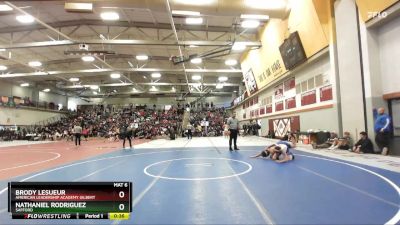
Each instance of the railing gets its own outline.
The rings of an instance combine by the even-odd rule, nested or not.
[[[61,115],[56,115],[54,116],[41,121],[36,122],[33,124],[31,125],[36,127],[39,126],[45,126],[50,124],[55,123],[59,121],[63,118],[64,118],[68,117],[64,114],[59,114]]]
[[[30,99],[26,98],[23,99],[18,97],[12,97],[0,96],[0,106],[11,108],[15,108],[36,109],[66,112],[68,111],[65,106],[60,110],[58,109],[58,105],[52,102],[40,101],[42,102],[31,101]]]

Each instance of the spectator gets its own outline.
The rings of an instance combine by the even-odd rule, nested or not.
[[[314,149],[329,148],[334,145],[334,142],[338,141],[338,137],[336,133],[334,132],[330,132],[330,138],[323,143],[324,144],[319,144],[319,145],[315,143],[312,143],[313,150]]]
[[[367,133],[363,131],[364,132],[360,132],[361,137],[358,141],[354,146],[353,148],[353,152],[358,153],[374,153],[373,145],[371,141],[368,137]]]
[[[383,108],[379,108],[378,111],[378,115],[375,121],[374,129],[376,134],[375,140],[380,150],[382,155],[387,155],[389,152],[389,146],[391,135],[392,130],[391,123],[391,119],[389,115],[385,113],[385,109]]]
[[[351,140],[350,133],[348,132],[344,132],[344,134],[343,138],[335,139],[331,147],[327,149],[331,150],[336,149],[347,150],[351,148]]]

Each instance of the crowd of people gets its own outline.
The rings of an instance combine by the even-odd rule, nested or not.
[[[191,136],[192,135],[199,137],[204,136],[223,136],[225,120],[227,116],[226,111],[222,106],[222,108],[210,107],[202,107],[195,109],[190,109],[190,114],[189,123],[183,135]]]
[[[76,139],[76,144],[79,145],[81,137],[85,140],[89,137],[101,137],[111,141],[117,141],[127,139],[130,143],[130,138],[134,137],[138,139],[152,139],[164,136],[174,140],[177,134],[187,135],[187,128],[182,128],[183,116],[186,107],[191,104],[173,106],[168,109],[158,109],[155,105],[151,108],[146,105],[134,106],[132,105],[121,108],[117,108],[102,105],[86,107],[74,113],[69,114],[57,122],[41,126],[33,126],[24,128],[12,129],[9,128],[0,130],[0,140],[8,141],[17,140],[49,141],[62,140],[72,141]],[[204,104],[190,108],[190,116],[189,121],[193,128],[191,130],[195,136],[222,136],[226,113],[224,108],[211,107],[212,104]]]
[[[211,104],[207,103],[205,104],[187,104],[174,106],[167,109],[158,109],[155,105],[152,107],[131,105],[121,108],[100,105],[87,107],[76,112],[71,112],[56,122],[44,126],[14,127],[0,128],[0,141],[25,140],[64,140],[71,141],[76,140],[80,141],[82,135],[85,141],[89,137],[102,137],[111,141],[116,141],[123,139],[125,145],[125,138],[131,143],[131,136],[140,139],[152,139],[163,136],[167,136],[171,139],[175,139],[176,135],[180,134],[189,138],[193,136],[202,137],[207,136],[232,136],[232,128],[228,123],[226,110],[223,108],[218,108]],[[320,149],[324,148],[332,150],[335,149],[348,150],[357,153],[375,153],[373,144],[366,132],[361,132],[359,140],[354,144],[349,132],[344,132],[343,137],[338,137],[337,133],[331,132],[329,138],[324,142],[320,144],[312,143],[313,149]],[[375,141],[378,145],[379,149],[382,154],[387,155],[391,128],[390,117],[384,113],[384,108],[379,108],[375,124]],[[258,131],[261,127],[255,122],[251,122],[242,125],[243,133],[249,135],[257,135]],[[189,124],[185,127],[182,127],[183,117],[185,110],[190,110]],[[295,133],[291,133],[281,139],[296,143],[298,138]],[[274,138],[274,135],[269,133],[267,137]],[[240,127],[236,123],[236,130],[239,131]]]

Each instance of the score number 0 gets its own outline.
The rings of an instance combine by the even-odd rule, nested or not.
[[[119,194],[119,196],[121,199],[125,197],[125,192],[124,191],[120,191]],[[122,211],[125,209],[125,205],[124,204],[120,204],[119,206],[119,210]]]

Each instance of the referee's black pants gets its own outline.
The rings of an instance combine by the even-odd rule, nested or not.
[[[237,149],[237,142],[238,130],[236,129],[229,129],[230,131],[230,135],[229,144],[230,150],[232,147],[232,139],[234,143],[234,148]]]
[[[78,144],[81,145],[81,134],[79,133],[75,133],[75,143],[76,147]]]

